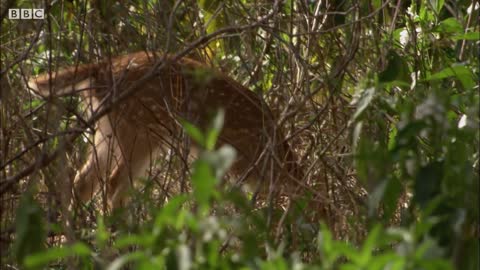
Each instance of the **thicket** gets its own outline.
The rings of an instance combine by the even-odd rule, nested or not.
[[[479,265],[479,65],[479,1],[383,1],[258,1],[230,0],[138,1],[132,0],[80,1],[6,1],[1,3],[0,68],[0,114],[1,269],[372,269],[478,269]],[[268,201],[254,200],[254,194],[233,188],[216,177],[221,166],[211,160],[226,158],[221,150],[214,148],[216,132],[221,131],[221,113],[210,130],[201,130],[186,124],[184,141],[191,137],[204,147],[203,152],[188,170],[183,166],[177,153],[165,153],[157,161],[155,171],[148,179],[141,179],[131,192],[129,205],[117,213],[100,213],[94,202],[72,213],[70,225],[59,212],[60,182],[70,178],[85,156],[86,141],[79,124],[84,114],[76,99],[46,100],[31,95],[24,87],[29,76],[77,63],[85,63],[140,50],[158,51],[196,58],[222,71],[261,96],[277,115],[305,170],[301,195],[291,202],[285,198]],[[45,20],[8,20],[8,8],[33,8],[45,8]],[[72,230],[76,241],[67,244],[63,239],[66,230]],[[63,140],[69,134],[78,134],[73,144]],[[73,109],[58,113],[65,106]]]

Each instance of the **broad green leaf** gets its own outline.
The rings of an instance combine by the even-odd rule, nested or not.
[[[395,81],[399,81],[406,82],[409,86],[411,79],[410,74],[407,62],[394,50],[390,50],[387,55],[387,59],[388,63],[386,68],[378,75],[380,83],[386,83]]]
[[[458,64],[460,65],[454,65],[450,67],[444,69],[439,72],[427,77],[426,81],[430,81],[443,79],[451,77],[455,77],[461,82],[463,87],[466,89],[472,89],[475,85],[476,84],[473,78],[472,72],[466,67],[466,66]]]
[[[453,40],[470,40],[475,41],[480,40],[480,32],[467,32],[469,33],[458,34],[452,37]]]
[[[440,22],[438,26],[434,29],[434,31],[444,33],[450,34],[451,33],[459,33],[463,32],[463,28],[461,24],[455,18],[451,17]]]

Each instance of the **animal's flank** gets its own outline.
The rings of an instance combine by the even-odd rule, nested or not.
[[[228,143],[238,150],[239,156],[232,169],[233,174],[240,177],[245,175],[248,181],[261,181],[278,184],[290,180],[290,174],[299,171],[291,168],[296,162],[293,153],[286,142],[282,142],[282,132],[276,129],[275,117],[258,96],[230,78],[192,59],[184,58],[174,62],[167,56],[163,58],[141,52],[110,59],[111,61],[69,67],[52,74],[43,74],[29,81],[29,87],[42,96],[73,94],[80,92],[84,101],[94,111],[104,104],[108,104],[107,99],[130,88],[140,78],[152,71],[158,59],[166,60],[161,70],[156,71],[154,75],[113,108],[96,122],[93,146],[85,164],[75,177],[75,194],[83,201],[91,199],[101,183],[105,183],[110,207],[116,207],[120,202],[123,194],[133,180],[144,173],[149,164],[150,156],[159,149],[168,147],[166,143],[178,140],[181,128],[176,118],[181,117],[201,127],[207,125],[210,114],[220,108],[225,109],[225,123],[219,138],[220,144]]]

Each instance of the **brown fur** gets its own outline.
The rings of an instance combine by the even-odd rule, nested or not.
[[[237,151],[237,159],[232,168],[232,174],[239,176],[249,171],[248,181],[264,181],[263,186],[279,181],[290,181],[288,176],[291,172],[298,177],[298,173],[293,155],[287,143],[281,141],[281,133],[275,129],[275,119],[271,112],[258,96],[230,78],[207,67],[203,64],[188,58],[183,58],[175,62],[169,63],[130,95],[97,121],[95,127],[94,144],[84,165],[75,178],[75,194],[83,201],[90,200],[101,183],[106,183],[108,203],[111,207],[116,207],[133,179],[144,174],[155,149],[167,147],[169,142],[178,137],[179,128],[178,117],[186,119],[201,127],[207,125],[211,114],[219,108],[224,108],[225,112],[224,126],[219,138],[219,144],[231,144]],[[89,111],[94,112],[106,104],[112,97],[121,93],[152,69],[155,62],[153,54],[138,52],[95,64],[89,64],[66,68],[50,75],[43,74],[29,80],[29,88],[43,97],[80,94]]]

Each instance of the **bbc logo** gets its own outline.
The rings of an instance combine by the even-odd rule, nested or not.
[[[8,15],[10,20],[11,19],[44,19],[44,9],[9,9]]]

